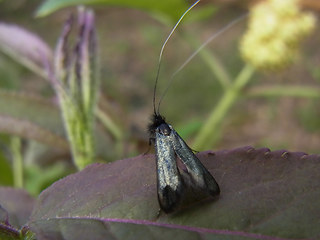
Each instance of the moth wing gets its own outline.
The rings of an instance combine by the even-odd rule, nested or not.
[[[182,193],[182,181],[177,165],[176,160],[176,156],[172,142],[171,136],[164,135],[156,131],[155,143],[157,170],[157,186],[158,198],[161,209],[167,213],[173,211],[179,205]]]
[[[204,166],[190,148],[175,130],[170,126],[172,129],[172,137],[175,138],[173,144],[174,150],[183,163],[187,169],[188,173],[191,177],[194,186],[208,192],[210,195],[215,196],[219,194],[220,190],[219,186],[216,181],[208,170]]]

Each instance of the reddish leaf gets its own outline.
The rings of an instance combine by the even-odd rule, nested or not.
[[[15,189],[7,187],[0,187],[0,222],[7,223],[17,228],[19,228],[25,224],[28,220],[31,214],[35,200],[25,191],[21,189]]]
[[[320,182],[319,178],[320,164],[320,156],[281,151],[271,152],[267,149],[255,149],[246,147],[233,150],[201,153],[198,156],[220,184],[221,194],[219,199],[195,205],[171,215],[161,214],[157,217],[159,208],[156,193],[155,161],[153,155],[142,155],[135,158],[122,160],[108,164],[93,164],[80,172],[69,176],[55,183],[41,194],[37,202],[29,223],[30,227],[36,232],[38,239],[205,239],[279,239],[320,238]]]

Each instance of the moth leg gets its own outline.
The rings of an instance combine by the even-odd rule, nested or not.
[[[155,140],[157,140],[153,137],[150,137],[149,140],[149,146],[153,145],[154,143],[155,145]]]
[[[195,150],[189,147],[192,152],[196,154],[200,152],[201,151]]]
[[[143,153],[143,155],[144,155],[148,154],[151,148],[151,145],[155,144],[155,138],[150,137],[149,140],[148,148],[146,152]]]

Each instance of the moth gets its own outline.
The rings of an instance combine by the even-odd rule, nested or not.
[[[154,113],[148,128],[150,136],[149,143],[153,142],[155,147],[157,175],[157,194],[160,207],[166,214],[174,211],[181,206],[182,202],[189,197],[191,192],[191,197],[214,196],[219,195],[220,191],[219,185],[210,173],[204,166],[190,148],[170,124],[166,122],[164,117],[159,114],[159,109],[162,98],[159,100],[157,111],[156,108],[156,91],[160,68],[161,58],[166,44],[173,33],[183,18],[200,0],[198,0],[190,7],[185,11],[172,30],[164,43],[160,52],[158,68],[153,95],[153,103]]]
[[[155,147],[157,171],[157,191],[160,208],[166,213],[172,212],[179,207],[182,199],[185,196],[186,190],[192,190],[193,194],[200,194],[215,196],[220,194],[220,188],[216,181],[207,169],[203,165],[190,148],[170,124],[166,123],[165,119],[159,114],[155,112],[152,117],[152,121],[148,128]],[[184,165],[186,169],[184,170],[179,170],[177,161],[181,161]]]
[[[158,107],[156,109],[156,93],[157,83],[159,75],[161,63],[161,59],[165,46],[173,33],[183,18],[200,0],[198,0],[190,7],[185,11],[173,28],[164,43],[160,51],[158,69],[153,92],[153,106],[154,112],[150,123],[148,129],[150,136],[149,143],[153,142],[155,147],[157,175],[157,192],[160,208],[166,213],[172,212],[179,208],[187,199],[201,199],[204,197],[219,195],[220,191],[219,185],[213,177],[181,137],[174,129],[171,125],[166,122],[164,117],[160,115],[159,110],[162,97],[158,103]]]

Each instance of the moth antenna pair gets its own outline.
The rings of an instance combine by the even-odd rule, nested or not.
[[[157,71],[154,88],[153,95],[153,104],[154,114],[159,115],[159,110],[161,103],[163,99],[170,87],[172,83],[174,78],[192,59],[204,48],[211,42],[219,36],[230,29],[235,25],[241,21],[248,16],[249,13],[246,13],[240,16],[232,21],[224,27],[217,32],[216,32],[211,36],[195,51],[188,57],[185,61],[171,76],[166,88],[161,96],[161,97],[156,108],[156,95],[157,85],[160,73],[162,58],[164,50],[169,40],[175,31],[178,26],[181,22],[187,13],[201,1],[199,0],[198,0],[189,7],[183,14],[172,29],[164,42],[160,51],[158,62],[158,66]]]
[[[159,55],[157,72],[155,82],[153,94],[153,105],[154,113],[155,115],[159,115],[159,111],[161,100],[159,102],[157,108],[156,107],[156,95],[157,85],[159,77],[161,66],[162,56],[167,43],[176,29],[183,19],[188,12],[200,2],[200,0],[198,0],[190,6],[183,14],[179,19],[175,25],[170,32],[168,36],[163,44]],[[161,99],[163,98],[162,96]]]

